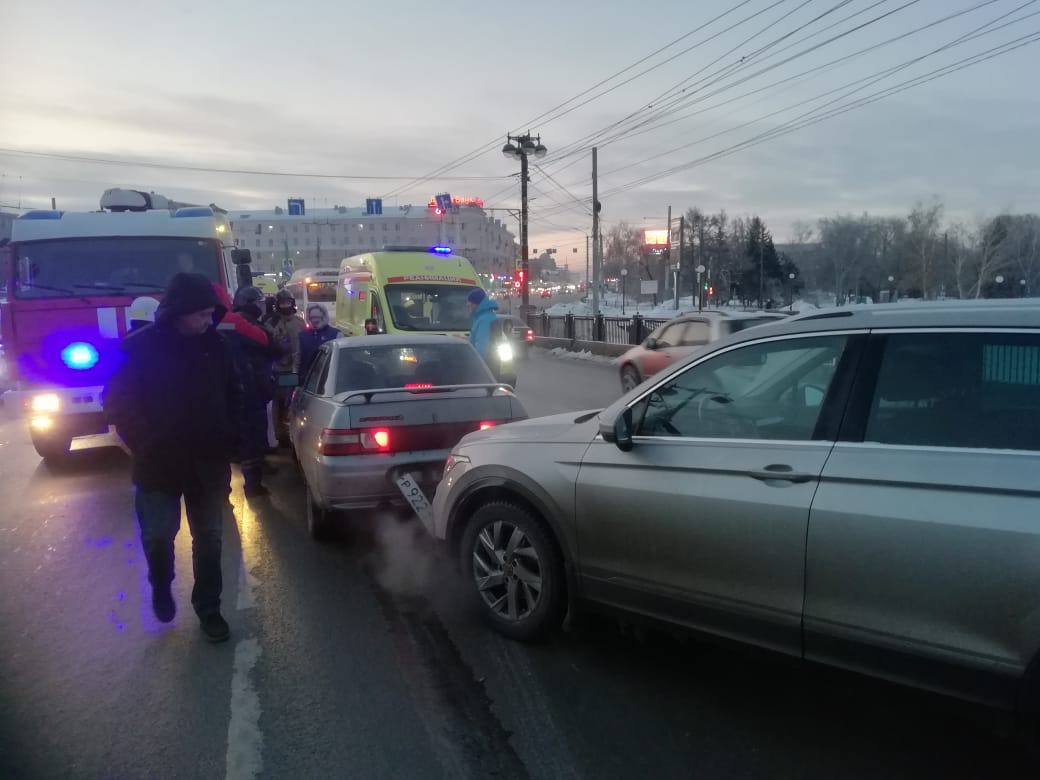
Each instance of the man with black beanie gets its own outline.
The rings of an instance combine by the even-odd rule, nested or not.
[[[155,323],[128,335],[123,344],[125,360],[104,391],[105,411],[133,455],[133,481],[136,487],[135,503],[152,589],[153,611],[161,622],[172,622],[176,611],[170,587],[174,576],[174,540],[180,526],[182,496],[192,537],[194,584],[192,603],[206,638],[215,642],[227,640],[231,631],[220,613],[222,521],[230,475],[230,459],[236,451],[243,419],[242,390],[229,345],[214,329],[226,311],[208,279],[200,274],[180,273],[174,276],[155,315]]]

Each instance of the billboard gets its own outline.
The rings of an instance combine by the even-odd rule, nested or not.
[[[644,245],[650,247],[667,247],[669,243],[668,229],[644,229]]]

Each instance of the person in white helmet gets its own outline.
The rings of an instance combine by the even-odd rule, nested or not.
[[[155,313],[159,306],[159,302],[154,298],[146,296],[142,296],[134,300],[129,308],[127,318],[128,320],[129,332],[133,332],[139,329],[155,322]]]

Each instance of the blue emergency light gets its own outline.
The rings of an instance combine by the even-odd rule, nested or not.
[[[61,352],[61,358],[65,365],[74,370],[87,370],[92,368],[98,363],[99,357],[96,348],[91,344],[84,342],[74,342],[65,347]]]
[[[450,255],[453,251],[451,247],[443,246],[433,246],[428,250],[432,253],[440,255]]]

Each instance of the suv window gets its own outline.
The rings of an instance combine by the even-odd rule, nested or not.
[[[821,408],[847,340],[845,336],[819,336],[766,342],[733,349],[689,368],[653,392],[634,409],[638,435],[755,439],[762,440],[812,440]]]
[[[866,426],[865,441],[907,445],[1040,450],[1040,334],[970,333],[892,335],[886,339],[875,391]]]

